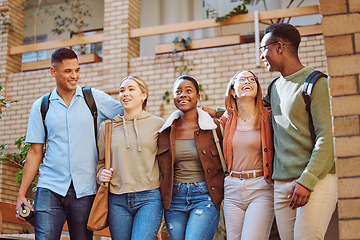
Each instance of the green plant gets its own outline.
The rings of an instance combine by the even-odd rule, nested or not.
[[[266,2],[266,0],[243,0],[243,3],[234,8],[233,10],[224,16],[215,18],[216,22],[220,22],[231,17],[236,15],[248,13],[247,5],[256,5],[261,1],[263,4],[266,11],[268,10]],[[289,0],[289,2],[286,8],[290,8],[295,1],[296,0]],[[278,18],[276,21],[276,23],[284,22],[285,20],[285,18]],[[302,3],[306,0],[301,0],[297,5],[296,7],[298,7],[302,5]],[[271,24],[275,23],[271,18],[270,23],[270,25]],[[291,18],[290,16],[287,21],[287,23],[289,23]],[[265,22],[261,22],[265,24],[269,24],[269,23]]]
[[[54,21],[55,26],[52,30],[53,33],[59,35],[66,31],[74,33],[75,32],[80,33],[80,34],[84,32],[84,28],[89,25],[83,19],[87,17],[91,17],[91,9],[85,1],[81,0],[65,0],[65,6],[59,6],[60,13],[55,14]],[[70,13],[70,16],[62,15],[65,13]]]
[[[1,23],[0,28],[1,34],[10,33],[14,31],[13,29],[12,22],[9,21],[8,16],[6,13],[7,12],[1,12],[0,15],[0,21]]]
[[[25,160],[29,150],[30,144],[26,144],[24,143],[25,139],[25,136],[22,136],[14,142],[19,152],[5,152],[7,147],[7,143],[4,143],[0,145],[0,161],[5,162],[9,162],[17,167],[18,169],[17,173],[15,177],[15,182],[17,183],[21,183],[23,171],[24,163],[25,165]],[[11,103],[18,102],[17,100],[8,102],[0,94],[0,120],[2,116],[2,109],[3,107],[10,108],[11,104]],[[37,181],[36,177],[33,182],[36,186]],[[0,91],[2,90],[2,86],[0,84]]]
[[[193,60],[189,61],[185,59],[184,51],[190,49],[191,39],[192,38],[188,37],[186,39],[177,37],[173,40],[174,46],[174,50],[173,48],[172,54],[175,55],[175,60],[178,60],[178,63],[180,63],[180,65],[175,65],[174,68],[174,72],[179,72],[179,76],[184,75],[188,75],[192,68],[191,64],[193,64]],[[181,51],[181,53],[177,52]]]
[[[24,166],[26,159],[30,146],[30,144],[24,142],[26,137],[26,134],[15,141],[15,144],[19,152],[5,152],[7,145],[6,143],[1,144],[0,147],[0,160],[3,162],[9,162],[15,166],[16,166],[18,170],[15,177],[15,182],[19,184],[21,183],[22,179]],[[33,181],[34,187],[35,185],[36,187],[38,178],[38,174],[37,174]]]
[[[31,9],[30,11],[32,20],[33,31],[33,35],[32,42],[35,43],[37,42],[36,35],[37,37],[37,27],[38,19],[41,13],[43,13],[50,17],[54,17],[53,28],[51,29],[51,33],[59,35],[67,31],[71,33],[77,33],[81,36],[82,34],[83,36],[84,28],[88,26],[84,18],[91,17],[91,9],[87,3],[83,0],[64,0],[65,4],[61,5],[58,7],[52,7],[50,0],[42,1],[44,0],[38,0],[36,4],[29,3],[18,6],[24,10]],[[81,45],[81,53],[83,53],[85,47]]]
[[[0,97],[0,119],[1,119],[3,111],[1,110],[4,108],[10,108],[12,102],[13,103],[18,102],[17,100],[8,102],[1,94]],[[2,90],[2,86],[0,84],[0,91]]]
[[[246,3],[244,2],[240,5],[239,5],[236,7],[231,11],[227,14],[225,16],[219,17],[216,18],[216,22],[219,22],[224,21],[224,20],[236,15],[248,13],[248,8],[247,10]]]

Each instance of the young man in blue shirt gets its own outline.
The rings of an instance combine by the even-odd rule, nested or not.
[[[22,219],[19,214],[21,203],[25,203],[30,209],[35,211],[35,239],[59,239],[65,220],[67,220],[71,239],[81,240],[92,239],[92,232],[86,229],[88,217],[96,192],[96,165],[98,160],[93,117],[85,101],[82,89],[78,85],[80,70],[77,56],[71,49],[61,48],[52,53],[50,73],[56,80],[56,88],[51,92],[49,106],[45,120],[47,131],[48,148],[43,160],[43,149],[46,139],[45,131],[40,109],[42,98],[37,99],[33,104],[30,113],[26,138],[25,142],[31,144],[24,169],[22,184],[18,193],[16,211],[18,218]],[[119,114],[123,114],[123,109],[120,103],[101,91],[92,88],[92,92],[97,108],[97,129],[103,120],[110,119]],[[40,172],[35,199],[34,209],[26,200],[25,195],[39,167]]]

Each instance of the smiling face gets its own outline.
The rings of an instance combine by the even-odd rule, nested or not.
[[[54,77],[56,81],[57,89],[60,93],[60,94],[64,92],[69,93],[75,93],[80,74],[80,69],[78,61],[75,57],[74,59],[65,59],[60,62],[55,63],[50,69],[50,74]]]
[[[272,38],[272,34],[270,33],[266,33],[268,34],[265,34],[261,41],[261,46],[262,52],[260,58],[263,62],[268,71],[272,72],[275,71],[279,71],[278,64],[279,66],[279,49],[277,48],[281,47],[281,42],[276,40]]]
[[[120,100],[120,102],[124,108],[125,112],[128,111],[132,111],[141,112],[143,109],[143,103],[147,97],[147,94],[143,92],[142,91],[138,83],[130,78],[125,80],[121,83],[119,94]]]
[[[176,81],[173,90],[174,100],[174,104],[177,108],[183,112],[185,112],[191,110],[196,109],[197,105],[197,103],[200,99],[200,95],[197,91],[195,86],[193,82],[189,80],[183,79],[181,79]]]
[[[255,76],[251,73],[247,71],[243,71],[238,74],[234,79],[234,85],[231,94],[235,94],[237,98],[249,97],[254,98],[257,96],[258,90],[258,85]]]

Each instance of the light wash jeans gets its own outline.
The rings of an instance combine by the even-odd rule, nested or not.
[[[228,240],[262,240],[269,239],[271,229],[274,217],[274,210],[273,206],[274,202],[273,195],[273,185],[265,181],[263,177],[241,179],[229,176],[225,178],[224,187],[224,207],[223,205],[227,237]]]
[[[151,240],[155,239],[161,224],[163,212],[163,206],[159,189],[137,192],[121,194],[118,195],[109,193],[109,210],[108,217],[110,233],[113,240]]]
[[[219,221],[220,214],[220,210],[217,209],[213,203],[210,196],[205,182],[198,182],[196,183],[174,183],[173,188],[173,193],[171,205],[169,210],[165,210],[165,215],[164,213],[167,228],[171,238],[171,240],[212,240],[216,232]]]
[[[61,235],[62,229],[66,220],[67,220],[69,229],[70,239],[79,240],[92,240],[93,233],[86,228],[89,215],[95,195],[87,196],[77,199],[72,183],[65,197],[55,193],[48,189],[39,187],[36,191],[34,204],[35,212],[35,240],[59,240]]]
[[[287,198],[293,185],[295,184],[296,180],[292,181],[275,181],[274,189],[275,213],[278,228],[281,239],[288,240],[323,240],[333,213],[336,207],[337,199],[337,178],[335,174],[328,174],[325,178],[319,180],[310,196],[308,203],[303,207],[297,208],[295,211],[288,207],[291,199]]]

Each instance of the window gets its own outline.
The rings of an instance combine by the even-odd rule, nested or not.
[[[103,50],[101,41],[100,43],[96,43],[83,45],[79,46],[73,46],[72,49],[73,50],[79,55],[83,54],[87,54],[94,53],[101,57],[103,56],[102,50]],[[103,30],[102,29],[98,29],[94,30],[85,31],[82,36],[87,36],[92,35],[103,32]],[[79,33],[72,33],[71,36],[71,38],[73,38],[81,36],[81,34]]]
[[[45,51],[34,52],[26,53],[22,54],[22,63],[39,61],[44,60],[46,60],[47,55],[47,51],[43,50]],[[36,43],[46,42],[47,40],[47,35],[38,35],[40,36],[36,36]],[[24,40],[24,45],[32,44],[34,43],[33,38],[34,37],[25,37]]]

